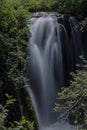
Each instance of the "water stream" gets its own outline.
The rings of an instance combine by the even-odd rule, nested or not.
[[[73,70],[74,66],[79,60],[79,55],[83,54],[82,43],[81,34],[79,30],[79,29],[78,25],[75,31],[74,26],[77,25],[77,21],[74,17],[70,17],[69,20],[69,25],[71,29],[71,37],[69,37],[66,28],[63,24],[59,23],[57,18],[56,16],[54,17],[46,14],[42,16],[37,18],[34,17],[30,20],[31,22],[30,26],[29,24],[31,36],[29,42],[30,61],[29,72],[29,82],[30,84],[28,88],[27,86],[27,91],[30,97],[31,97],[32,103],[34,107],[40,130],[74,130],[76,129],[67,123],[63,125],[54,124],[58,121],[57,120],[58,114],[53,112],[54,105],[56,101],[57,94],[60,89],[64,84],[65,83],[65,79],[67,79],[70,71]]]

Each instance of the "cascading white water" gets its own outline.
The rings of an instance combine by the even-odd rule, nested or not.
[[[80,55],[84,55],[82,43],[82,38],[81,33],[78,22],[77,21],[75,17],[73,16],[69,18],[69,20],[71,28],[72,37],[71,38],[72,47],[74,59],[76,63],[79,63],[80,61],[79,57]]]
[[[44,18],[42,17],[37,20],[36,20],[34,24],[30,26],[31,33],[32,37],[30,39],[31,48],[30,51],[31,61],[32,79],[33,77],[32,82],[36,82],[35,83],[34,85],[31,85],[35,88],[30,87],[31,91],[33,90],[35,98],[33,102],[34,105],[37,106],[36,109],[36,116],[38,113],[38,116],[37,116],[40,126],[49,124],[49,123],[54,121],[54,113],[52,113],[56,97],[56,95],[58,88],[62,83],[63,79],[62,78],[62,57],[61,44],[59,30],[60,32],[60,25],[55,20],[50,17]],[[55,78],[55,68],[58,73],[58,84]],[[36,104],[34,104],[34,102],[36,99]],[[39,92],[36,92],[36,88],[37,90]],[[55,67],[56,65],[56,69]]]
[[[71,43],[68,37],[67,32],[65,28],[62,24],[58,23],[57,19],[50,16],[46,17],[34,18],[31,19],[30,29],[31,37],[29,41],[30,45],[30,59],[31,57],[30,66],[30,84],[31,84],[28,88],[27,86],[27,91],[31,97],[32,103],[34,107],[40,130],[64,130],[65,127],[65,130],[75,130],[75,128],[73,128],[68,124],[63,125],[65,126],[59,125],[55,125],[51,126],[51,124],[58,122],[57,121],[58,114],[53,112],[54,105],[56,101],[56,98],[57,94],[61,87],[62,86],[64,85],[64,78],[65,74],[64,69],[67,71],[70,72],[70,66],[72,69],[73,65],[73,50],[79,49],[78,48],[79,45],[73,45],[74,47],[72,48],[72,44],[75,43],[76,38],[72,32],[72,41]],[[71,21],[76,21],[72,18],[70,18],[70,22],[71,28],[72,30],[72,23],[75,24]],[[77,58],[80,54],[75,53],[75,55]],[[64,68],[64,63],[68,67]],[[62,61],[65,60],[66,62]],[[62,35],[63,32],[63,37]],[[64,53],[62,52],[65,51]]]

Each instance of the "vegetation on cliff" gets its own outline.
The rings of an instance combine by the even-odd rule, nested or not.
[[[26,9],[24,7],[19,0],[12,0],[14,1],[8,0],[0,0],[0,105],[0,115],[1,119],[0,128],[4,122],[4,125],[11,127],[10,122],[17,121],[19,121],[22,117],[22,116],[26,116],[27,119],[33,121],[31,109],[31,105],[29,106],[28,106],[30,103],[28,101],[26,93],[24,87],[25,87],[26,77],[25,79],[25,74],[27,59],[26,55],[27,47],[28,36],[27,35],[29,31],[28,27],[27,26],[27,19],[29,19],[30,15],[29,11]],[[10,107],[9,108],[9,112],[8,110],[7,112],[8,108],[4,108],[7,99],[6,95],[7,94],[11,96],[16,99],[16,100],[12,106]],[[27,110],[28,109],[27,113],[25,113],[23,106],[25,102],[25,106]],[[20,101],[23,100],[23,102]],[[5,119],[5,123],[4,120],[4,118]],[[28,116],[25,115],[30,115]]]
[[[25,74],[27,62],[26,52],[27,50],[28,34],[27,36],[29,30],[27,26],[27,20],[30,18],[31,14],[30,12],[41,11],[57,11],[61,13],[69,14],[74,15],[80,20],[81,29],[87,31],[87,1],[85,0],[35,0],[0,0],[0,105],[0,127],[2,127],[2,130],[10,130],[14,128],[12,127],[10,122],[18,121],[19,124],[23,130],[30,129],[30,130],[34,129],[33,125],[33,121],[32,106],[29,99],[28,98],[25,89],[25,85],[26,79]],[[6,97],[7,94],[12,96],[12,97],[16,99],[14,103],[14,100],[9,99],[9,105],[11,101],[12,103],[11,107],[10,105],[9,107],[9,111],[8,112],[8,107],[5,107],[8,100],[7,95]],[[23,124],[23,121],[29,123],[28,128]],[[28,111],[26,113],[24,106],[25,106]],[[15,128],[13,129],[18,130],[19,129]],[[22,123],[20,124],[20,119]],[[22,117],[26,116],[25,117],[25,118]]]
[[[59,105],[58,103],[56,104],[55,105],[54,111],[56,112],[60,112],[59,120],[60,119],[62,119],[64,121],[68,120],[71,123],[69,124],[77,125],[77,127],[80,125],[82,125],[83,130],[86,130],[87,128],[87,102],[86,104],[87,100],[87,62],[86,60],[82,58],[83,59],[83,63],[78,65],[77,64],[78,70],[76,70],[76,72],[71,73],[72,78],[73,77],[71,81],[69,86],[67,87],[62,88],[61,92],[59,93],[58,94]]]

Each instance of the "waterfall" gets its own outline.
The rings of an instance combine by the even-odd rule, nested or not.
[[[75,17],[70,17],[69,21],[70,23],[72,36],[71,39],[72,48],[74,59],[75,61],[73,62],[78,63],[80,62],[79,56],[81,55],[85,55],[84,54],[82,43],[82,37],[79,25]]]
[[[74,64],[78,62],[79,56],[83,53],[81,39],[81,34],[78,29],[74,30],[74,26],[78,23],[74,17],[70,17],[69,21],[71,30],[71,37],[68,36],[67,31],[63,24],[59,23],[57,17],[53,17],[50,15],[47,16],[46,13],[44,17],[44,14],[42,17],[36,18],[35,17],[31,19],[31,24],[29,25],[31,36],[29,42],[30,61],[29,72],[27,72],[27,75],[29,75],[29,80],[30,86],[27,87],[27,91],[30,97],[31,97],[32,103],[34,107],[40,130],[75,130],[69,124],[65,124],[64,127],[62,125],[58,126],[55,125],[51,127],[51,124],[53,124],[57,122],[57,120],[58,114],[53,112],[54,105],[56,101],[57,94],[60,89],[64,84],[66,79],[65,76],[68,77],[70,71],[74,69]]]

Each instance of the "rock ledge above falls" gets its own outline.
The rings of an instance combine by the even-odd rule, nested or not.
[[[30,20],[29,18],[29,23],[32,23],[33,24],[37,19],[41,17],[46,17],[44,18],[48,17],[52,17],[53,19],[57,19],[57,21],[65,26],[69,33],[70,31],[69,19],[70,15],[65,14],[61,14],[57,12],[35,12],[32,14],[32,18]]]
[[[59,17],[64,15],[56,12],[35,12],[34,14],[33,12],[33,17],[40,17],[44,16],[45,17],[50,16],[54,16]]]
[[[64,23],[68,22],[68,20],[70,16],[70,15],[58,13],[59,12],[34,12],[32,16],[33,19],[36,19],[42,17],[51,17],[58,20],[58,22],[63,24],[66,25]]]
[[[56,12],[37,12],[33,13],[33,16],[31,16],[35,18],[44,17],[53,17],[55,19],[56,18],[61,19],[65,19],[64,16],[65,18],[65,14],[61,14]]]

